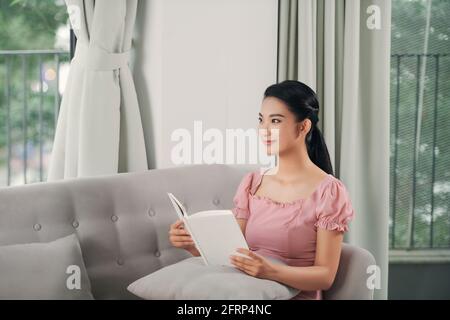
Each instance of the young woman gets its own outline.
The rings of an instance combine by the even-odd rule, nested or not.
[[[319,106],[315,91],[299,81],[288,80],[270,86],[266,89],[259,116],[259,127],[264,134],[260,137],[266,145],[268,154],[277,154],[278,170],[273,174],[261,173],[257,171],[247,173],[241,181],[233,200],[235,205],[232,210],[243,232],[250,249],[239,248],[238,251],[249,257],[230,255],[230,260],[235,267],[248,274],[260,278],[274,280],[302,290],[293,300],[306,299],[322,299],[322,291],[330,288],[333,283],[339,263],[343,233],[348,230],[348,223],[355,216],[349,195],[343,183],[334,176],[329,154],[323,137],[317,125]],[[187,250],[195,256],[199,254],[189,235],[182,227],[182,222],[178,221],[171,226],[169,233],[172,244]],[[274,257],[283,261],[288,265],[274,264],[264,256]],[[271,129],[278,129],[278,136],[273,135]]]

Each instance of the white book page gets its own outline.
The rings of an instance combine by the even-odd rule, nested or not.
[[[196,247],[200,254],[205,264],[205,265],[209,265],[208,261],[205,255],[203,254],[202,249],[200,244],[197,240],[196,237],[192,231],[192,229],[190,226],[189,220],[189,216],[188,216],[185,208],[172,193],[168,193],[168,195],[179,217],[183,222],[186,229],[189,233],[191,237],[194,242]]]
[[[208,215],[221,215],[228,214],[228,211],[230,210],[207,210],[205,211],[201,211],[196,213],[189,216],[191,220],[192,219],[196,217]]]
[[[207,258],[209,264],[214,265],[221,265],[234,266],[229,260],[229,256],[232,254],[249,258],[248,255],[242,254],[236,251],[237,248],[243,248],[248,249],[247,243],[239,225],[234,216],[231,210],[215,210],[212,214],[191,215],[189,220],[191,229],[201,246],[204,254]]]
[[[172,193],[167,193],[177,214],[181,220],[184,220],[185,217],[187,217],[187,213],[185,208],[184,207]]]

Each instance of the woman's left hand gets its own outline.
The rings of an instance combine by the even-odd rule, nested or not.
[[[230,255],[230,261],[235,267],[244,272],[252,276],[259,278],[266,279],[270,279],[275,273],[277,269],[275,264],[269,261],[264,257],[244,248],[239,248],[235,251],[244,254],[250,257],[248,258],[235,255]]]

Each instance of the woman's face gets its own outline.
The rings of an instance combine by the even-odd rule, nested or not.
[[[302,147],[305,143],[305,137],[311,126],[311,122],[308,118],[300,122],[297,122],[295,115],[290,111],[284,102],[277,98],[273,97],[268,97],[263,99],[259,116],[259,135],[262,142],[267,147],[267,154],[271,155],[276,154],[281,154],[294,148]]]

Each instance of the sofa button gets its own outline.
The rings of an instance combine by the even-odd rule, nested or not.
[[[159,253],[161,252],[157,250],[155,253],[155,256],[158,257],[162,254]]]
[[[213,204],[217,206],[218,205],[220,204],[220,200],[216,198],[213,200]]]
[[[75,220],[72,222],[72,226],[75,228],[78,228],[79,224],[79,222]]]
[[[35,231],[37,231],[41,230],[41,225],[38,223],[33,226],[33,227]]]
[[[154,210],[150,208],[148,211],[148,215],[151,217],[155,216],[155,211]]]
[[[112,215],[111,218],[112,221],[114,222],[118,221],[118,216],[114,215]]]
[[[121,266],[121,265],[125,264],[124,263],[123,259],[119,258],[117,260],[117,264]]]

